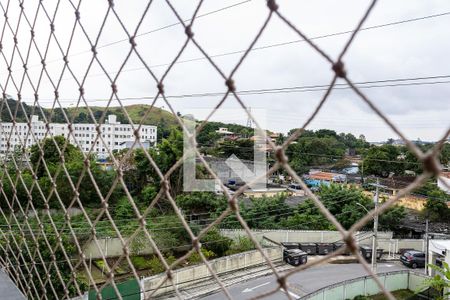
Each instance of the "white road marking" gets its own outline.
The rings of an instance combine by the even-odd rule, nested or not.
[[[282,287],[280,290],[285,293],[287,292],[291,297],[294,297],[294,299],[300,299],[301,297],[301,296],[294,293],[288,290],[289,291],[284,290]]]
[[[269,284],[270,284],[270,282],[266,282],[266,283],[261,284],[251,288],[247,288],[242,291],[242,293],[246,293],[254,291],[253,290],[266,285]]]

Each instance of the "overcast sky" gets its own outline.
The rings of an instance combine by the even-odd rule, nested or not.
[[[53,17],[57,1],[44,0],[45,11],[40,7],[35,21],[37,1],[24,1],[25,16],[21,17],[17,32],[18,46],[13,56],[14,47],[12,30],[16,31],[20,11],[18,0],[11,0],[8,8],[2,1],[2,9],[7,11],[10,28],[7,23],[2,35],[3,56],[0,60],[0,81],[2,90],[16,98],[18,88],[25,102],[33,104],[34,89],[38,89],[41,106],[51,107],[54,101],[53,85],[57,85],[63,106],[75,106],[79,95],[75,76],[80,83],[86,74],[85,95],[91,105],[105,106],[111,94],[111,85],[102,68],[114,78],[129,52],[128,38],[114,14],[110,12],[99,38],[98,34],[108,8],[107,1],[82,1],[80,8],[81,22],[85,31],[76,25],[74,36],[70,40],[76,16],[69,0],[61,0],[54,22],[58,44],[52,37],[46,54],[50,31],[49,18]],[[448,14],[423,20],[368,30],[360,32],[343,60],[350,78],[355,82],[450,75],[450,41],[448,33],[450,26],[450,1],[417,0],[401,1],[380,0],[363,27],[383,24],[444,13]],[[441,137],[450,125],[450,77],[435,79],[401,82],[401,84],[416,82],[423,84],[362,89],[370,98],[410,139],[435,140]],[[329,63],[304,42],[296,42],[251,52],[234,76],[237,90],[272,89],[299,86],[325,85],[331,81],[332,74]],[[268,10],[264,0],[239,0],[221,1],[205,0],[193,27],[196,40],[209,55],[238,52],[247,48],[268,15]],[[369,1],[317,1],[279,1],[280,11],[309,37],[323,36],[353,29],[369,5]],[[144,34],[136,39],[138,53],[158,78],[162,76],[187,38],[180,24],[149,33],[178,21],[164,0],[154,0],[137,33]],[[357,135],[364,134],[369,141],[385,140],[396,135],[350,89],[334,90],[328,101],[309,129],[328,128]],[[284,133],[302,124],[311,113],[325,91],[318,91],[242,95],[242,99],[254,110],[266,110],[268,129]],[[203,93],[220,93],[226,90],[224,80],[193,44],[189,44],[164,81],[167,95],[181,95]],[[156,83],[136,54],[132,52],[117,80],[118,94],[124,105],[137,103],[150,104],[152,100],[142,98],[156,95]],[[206,117],[206,112],[220,101],[221,95],[169,99],[175,110],[202,119]],[[299,40],[299,36],[274,15],[255,47],[260,47]],[[146,5],[146,1],[116,0],[114,9],[129,32],[134,32]],[[343,34],[314,40],[331,57],[336,58],[350,34]],[[227,76],[241,58],[242,53],[211,58]],[[197,1],[173,0],[173,4],[182,18],[189,19],[197,5]],[[225,111],[212,118],[246,125],[246,114]],[[89,69],[92,54],[86,33],[93,43],[98,37],[98,45],[108,45],[97,50],[102,67],[95,61]],[[60,48],[66,53],[70,39],[69,66],[61,75],[64,65]],[[239,108],[236,100],[231,97],[225,102],[224,108]],[[31,24],[35,23],[35,45],[30,45],[30,26],[27,21]],[[46,57],[48,75],[42,70],[40,54]],[[7,77],[7,68],[12,56],[12,79]],[[29,77],[24,76],[22,59],[27,61]],[[155,105],[169,109],[167,104],[159,99]],[[239,4],[212,14],[202,15],[234,4]],[[4,26],[6,20],[1,12],[0,25]],[[112,101],[112,107],[120,104],[116,101]]]

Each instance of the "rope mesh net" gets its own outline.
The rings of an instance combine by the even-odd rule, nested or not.
[[[171,272],[193,254],[208,268],[211,280],[217,284],[226,297],[233,298],[206,258],[199,240],[227,217],[233,214],[264,259],[278,281],[271,291],[257,296],[262,299],[280,290],[289,291],[289,276],[326,261],[345,251],[351,251],[388,298],[393,298],[359,252],[354,234],[371,221],[375,213],[382,214],[399,199],[442,171],[438,158],[442,145],[449,135],[449,129],[432,150],[425,153],[403,135],[401,131],[350,78],[345,67],[345,56],[377,1],[372,1],[354,28],[336,59],[332,58],[292,20],[288,19],[274,0],[259,3],[266,6],[266,15],[258,31],[249,42],[236,64],[223,69],[195,36],[196,20],[208,14],[199,14],[204,1],[199,1],[192,15],[185,20],[170,0],[163,1],[178,22],[165,27],[183,28],[184,36],[172,61],[163,65],[154,65],[141,54],[146,50],[139,47],[137,38],[148,33],[141,28],[144,21],[151,17],[153,1],[147,2],[132,26],[125,22],[127,15],[110,0],[104,3],[102,11],[85,11],[82,1],[63,0],[29,3],[19,0],[1,1],[2,15],[0,19],[2,30],[0,38],[1,66],[1,133],[2,142],[1,191],[0,264],[27,298],[38,299],[70,298],[83,295],[88,287],[99,294],[107,286],[111,286],[121,300],[118,284],[122,278],[118,267],[126,263],[132,278],[136,279],[145,298],[151,298],[158,289],[169,283],[178,298],[183,298]],[[197,134],[215,112],[229,101],[237,101],[258,129],[262,129],[236,88],[235,75],[273,19],[284,24],[328,63],[332,78],[317,106],[302,127],[293,132],[280,146],[268,141],[276,160],[265,176],[283,169],[296,181],[341,235],[346,246],[319,259],[280,273],[266,254],[239,211],[238,198],[252,182],[247,183],[231,196],[222,184],[228,207],[216,218],[199,230],[194,230],[182,214],[171,192],[174,176],[182,167],[184,156],[164,171],[154,159],[154,153],[144,142],[146,123],[158,100],[174,115],[179,126],[186,131],[185,124],[172,105],[165,83],[175,64],[186,61],[181,58],[188,47],[193,47],[202,55],[201,59],[211,66],[224,86],[223,94],[207,118],[196,129]],[[322,109],[339,79],[347,84],[359,98],[395,132],[423,165],[424,172],[392,198],[382,204],[376,212],[372,210],[347,230],[340,224],[292,168],[284,150],[299,137]],[[148,76],[147,84],[154,86],[155,94],[148,102],[149,106],[140,115],[140,122],[134,122],[126,109],[119,82],[131,60]],[[156,228],[147,222],[157,217],[151,212],[163,202],[171,206],[177,218],[172,225],[189,237],[191,243],[182,257],[170,259],[165,254],[171,247],[154,238],[155,232],[167,228]],[[134,147],[142,150],[141,163],[147,163],[159,180],[158,186],[143,209],[136,202],[124,177]],[[132,243],[136,240],[146,244],[162,264],[165,277],[155,289],[147,290],[140,280],[142,275],[132,262]],[[108,110],[113,106],[124,114],[123,123],[129,123],[131,129],[126,133],[133,141],[125,151],[117,153],[108,142],[105,127]],[[87,96],[92,88],[88,78],[103,75],[105,96],[100,115],[93,110],[94,103]],[[94,245],[101,258],[99,262],[107,279],[100,283],[95,280],[89,258],[85,255],[84,244]],[[92,155],[100,145],[114,174],[108,184],[93,164]],[[136,216],[131,220],[112,216],[117,207],[109,206],[118,189]],[[81,144],[76,127],[82,125],[76,117],[81,111],[92,124],[92,144]],[[102,244],[105,237],[104,228],[119,241],[122,251],[114,260],[108,259]],[[110,71],[110,61],[102,57],[102,51],[114,44],[121,44],[115,71]],[[121,40],[102,45],[103,35],[108,27],[113,28]],[[196,148],[197,158],[211,178],[219,179]],[[85,26],[84,15],[97,19],[98,27],[94,30]],[[56,119],[65,125],[62,140],[52,127]],[[75,97],[73,106],[68,111],[64,98],[67,94]],[[96,201],[95,213],[84,203],[87,196]],[[42,89],[53,90],[52,98],[40,98]],[[74,43],[83,43],[84,52],[72,51]],[[38,115],[43,128],[36,128],[32,115]],[[87,57],[83,64],[71,63],[79,55]],[[78,155],[74,161],[66,159],[74,153]],[[80,212],[76,217],[72,213],[74,207]],[[62,10],[71,11],[72,15],[63,14]],[[84,280],[80,281],[80,273],[86,274]],[[285,293],[287,298],[292,298],[291,293]]]

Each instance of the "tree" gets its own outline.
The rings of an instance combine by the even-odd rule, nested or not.
[[[276,139],[275,144],[278,145],[282,145],[284,143],[285,139],[284,135],[281,132]]]
[[[438,222],[443,222],[450,221],[450,208],[448,208],[447,204],[450,200],[450,195],[449,195],[436,186],[435,182],[429,180],[423,185],[419,188],[414,191],[414,193],[427,197],[427,201],[423,212],[425,217],[431,221]]]
[[[173,128],[167,138],[162,140],[156,147],[148,150],[149,155],[151,156],[158,168],[163,175],[167,173],[172,166],[183,156],[183,135],[181,131]],[[142,188],[150,184],[159,190],[161,179],[158,172],[152,165],[142,149],[136,149],[133,154],[133,158],[135,166],[135,170],[130,170],[131,172],[135,172],[137,189],[136,188],[135,193],[140,193]],[[182,168],[178,167],[170,176],[170,191],[172,195],[177,195],[182,189]]]
[[[40,142],[43,153],[42,159],[41,160],[41,153],[38,144],[32,145],[31,150],[30,161],[35,171],[37,176],[40,177],[45,174],[45,168],[42,160],[43,159],[47,165],[57,165],[61,163],[61,157],[63,155],[65,161],[67,162],[75,160],[82,160],[81,150],[75,146],[67,142],[67,144],[65,147],[66,139],[62,136],[54,136],[56,137],[47,138]],[[62,155],[60,155],[59,151],[63,151]]]
[[[196,214],[203,213],[214,212],[226,205],[226,201],[225,197],[216,195],[215,193],[209,192],[190,192],[178,195],[175,200],[178,206],[187,214]]]
[[[229,250],[231,245],[233,241],[231,239],[220,234],[219,230],[216,228],[211,228],[201,239],[202,247],[214,253],[219,257],[225,255],[225,253]]]
[[[319,193],[320,200],[330,212],[341,223],[344,228],[348,229],[366,214],[364,207],[368,210],[372,209],[374,206],[372,199],[357,188],[333,184],[329,186],[321,186],[321,190]],[[326,219],[313,202],[312,200],[308,200],[298,205],[294,215],[290,216],[282,223],[284,227],[306,230],[335,230],[334,226]],[[379,222],[380,229],[393,230],[401,221],[405,216],[405,210],[401,207],[394,207],[387,210],[384,214],[380,215]],[[370,229],[373,225],[370,223],[365,226]]]
[[[228,158],[232,155],[236,155],[239,158],[245,160],[254,160],[254,142],[250,139],[239,139],[237,140],[225,140],[219,143],[216,148],[215,151],[216,156],[224,158]]]
[[[1,257],[14,257],[18,254],[11,252],[15,250],[21,253],[20,265],[12,266],[23,275],[16,278],[22,282],[20,286],[29,286],[31,281],[36,282],[36,276],[42,276],[47,275],[51,282],[53,289],[47,284],[46,298],[51,299],[59,299],[66,298],[64,290],[64,284],[67,288],[69,297],[73,297],[77,295],[77,290],[73,280],[75,280],[82,293],[88,289],[87,280],[82,278],[76,271],[72,272],[66,259],[64,252],[71,258],[78,254],[75,244],[68,234],[61,234],[59,240],[54,229],[50,225],[46,225],[42,230],[42,234],[35,234],[35,241],[30,234],[23,235],[15,234],[8,235],[9,245],[15,245],[20,248],[11,248],[4,245],[7,241],[3,240],[1,241],[3,252]],[[35,254],[39,251],[42,260]],[[44,220],[44,224],[49,224],[48,220]],[[59,275],[55,267],[55,266],[59,269]],[[18,243],[13,243],[15,239]],[[27,291],[23,291],[25,295]],[[52,259],[56,262],[55,264]]]
[[[363,160],[363,164],[362,165],[364,174],[369,174],[383,177],[387,177],[391,172],[397,175],[400,175],[404,173],[405,165],[403,160],[399,160],[400,153],[399,148],[391,145],[382,145],[384,146],[374,147],[370,148],[367,153]]]
[[[317,207],[313,202],[313,201],[308,199],[304,203],[299,204],[294,215],[288,216],[286,220],[282,221],[282,228],[286,228],[300,230],[330,230],[334,229],[332,225],[319,211]]]
[[[282,194],[277,196],[271,197],[251,198],[247,201],[240,203],[240,213],[250,228],[265,229],[275,229],[280,228],[281,221],[289,215],[295,212],[285,203],[286,195]],[[234,216],[229,216],[223,222],[223,226],[226,228],[241,228],[240,224]]]

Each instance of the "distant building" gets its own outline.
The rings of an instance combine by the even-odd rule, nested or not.
[[[228,135],[234,135],[234,132],[229,131],[228,128],[222,127],[223,128],[218,128],[220,129],[216,130],[216,133],[227,136]]]
[[[69,134],[69,126],[65,123],[51,123],[47,124],[39,120],[37,115],[31,116],[30,126],[26,123],[20,123],[0,122],[0,153],[3,154],[13,150],[14,148],[23,146],[28,148],[47,137],[58,136],[63,136],[68,139],[71,144],[76,145],[84,152],[89,152],[97,154],[98,158],[103,159],[109,156],[108,149],[111,151],[123,149],[127,143],[132,143],[136,140],[131,124],[122,124],[118,122],[115,115],[109,115],[105,123],[100,128],[102,141],[98,136],[95,124],[86,124],[78,123],[72,124],[73,134]],[[141,143],[152,145],[156,143],[157,131],[157,127],[150,125],[142,125],[139,130],[139,134]],[[49,131],[47,134],[47,127]]]
[[[215,132],[222,136],[221,140],[236,140],[241,136],[233,132],[228,130],[228,128],[224,127],[222,127],[218,129],[220,130],[216,130]]]
[[[309,174],[305,176],[305,183],[310,186],[318,186],[322,184],[328,185],[331,183],[343,183],[346,181],[347,177],[346,175],[337,173],[326,172],[314,170],[311,170]]]
[[[127,149],[146,149],[146,150],[150,148],[155,144],[149,141],[141,141],[141,143],[138,143],[134,141],[126,141],[124,142],[119,143],[118,147],[120,150]]]

